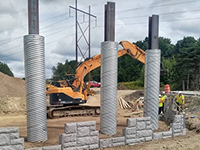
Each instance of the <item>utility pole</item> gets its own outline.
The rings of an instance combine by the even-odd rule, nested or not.
[[[84,11],[77,8],[77,0],[75,0],[75,7],[69,6],[69,9],[74,9],[75,11],[75,16],[76,14],[75,20],[76,28],[75,30],[76,34],[75,41],[76,57],[76,62],[80,61],[79,60],[78,57],[78,53],[79,51],[82,57],[81,60],[84,59],[86,59],[85,56],[88,51],[88,56],[90,59],[91,55],[91,45],[90,47],[91,41],[89,40],[91,40],[90,36],[91,32],[91,17],[96,18],[94,19],[98,18],[96,16],[91,14],[91,8],[89,5],[89,13]],[[89,21],[88,25],[84,30],[81,26],[81,25],[78,20],[77,16],[78,12],[85,14],[83,15],[88,15],[89,17]],[[86,51],[83,51],[80,46],[79,43],[82,38],[84,38],[84,40],[86,43],[86,44],[88,47]],[[78,34],[78,28],[81,32],[81,34],[79,37]],[[85,34],[88,29],[88,39]],[[83,16],[83,20],[85,20],[85,16]]]

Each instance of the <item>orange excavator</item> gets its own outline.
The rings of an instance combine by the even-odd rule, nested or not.
[[[84,62],[76,69],[76,73],[75,78],[72,79],[74,80],[66,80],[66,86],[62,87],[59,87],[49,88],[50,102],[50,106],[47,106],[47,113],[49,118],[68,116],[81,115],[99,115],[100,113],[100,107],[98,106],[80,105],[86,103],[87,103],[87,91],[85,87],[84,81],[84,77],[90,72],[100,66],[101,66],[101,54],[99,54],[88,60]],[[123,49],[118,50],[118,57],[120,57],[126,54],[127,54],[143,63],[144,65],[145,61],[145,52],[134,44],[131,43],[127,41],[121,41],[120,44],[123,48]]]

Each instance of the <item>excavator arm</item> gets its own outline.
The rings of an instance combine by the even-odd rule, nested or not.
[[[73,86],[75,86],[81,92],[82,92],[84,83],[84,77],[90,72],[100,66],[101,66],[101,54],[98,54],[92,58],[82,63],[76,70],[75,81],[74,79]],[[118,57],[120,57],[126,54],[127,54],[143,63],[144,65],[145,61],[145,52],[134,44],[131,43],[127,41],[121,41],[120,44],[123,48],[123,49],[118,50]],[[88,93],[84,93],[85,98],[87,94]]]

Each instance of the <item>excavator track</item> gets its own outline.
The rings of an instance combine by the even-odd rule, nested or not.
[[[72,106],[56,107],[48,107],[47,112],[47,117],[52,119],[57,118],[65,117],[82,116],[99,116],[100,114],[100,106],[95,106],[79,105],[75,105],[77,106]]]

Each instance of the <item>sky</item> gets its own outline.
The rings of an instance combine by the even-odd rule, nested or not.
[[[132,42],[135,42],[141,40],[148,36],[148,18],[153,15],[159,15],[159,36],[170,38],[173,44],[180,40],[185,36],[193,36],[198,40],[200,32],[200,0],[112,0],[109,2],[115,2],[115,26],[115,41],[118,42],[125,40]],[[75,60],[75,12],[73,9],[69,9],[69,6],[75,7],[75,0],[39,0],[39,19],[40,35],[45,37],[45,58],[46,78],[52,78],[52,67],[57,65],[58,62],[63,63],[67,60]],[[28,0],[0,0],[0,62],[6,63],[14,74],[15,77],[21,78],[25,77],[24,64],[24,47],[23,36],[28,34]],[[78,0],[78,8],[88,13],[90,4],[91,8],[91,14],[95,15],[97,19],[91,17],[91,56],[99,54],[101,50],[101,44],[104,40],[104,10],[105,4],[109,1],[105,0]],[[78,15],[78,21],[82,29],[85,30],[88,25],[88,17],[79,12]],[[88,47],[83,38],[82,37],[79,43],[83,53],[86,53],[86,58],[88,55]],[[78,31],[78,37],[82,36],[80,28]],[[83,60],[79,51],[79,61]],[[88,29],[85,33],[86,37],[88,37]]]

